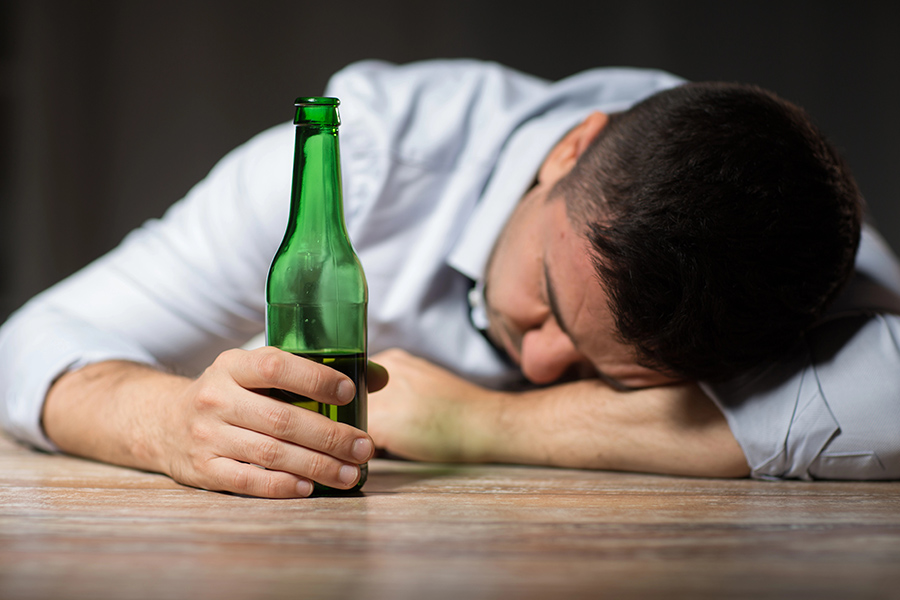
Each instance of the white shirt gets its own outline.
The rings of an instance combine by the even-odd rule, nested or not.
[[[494,351],[469,320],[480,320],[477,302],[473,316],[466,301],[473,281],[480,281],[494,240],[555,142],[593,110],[618,111],[655,92],[682,83],[676,76],[649,70],[597,69],[552,83],[493,64],[473,61],[436,61],[399,66],[371,61],[350,66],[332,79],[325,94],[341,98],[341,148],[346,222],[369,282],[369,351],[399,346],[486,386],[505,387],[521,381],[521,374]],[[66,370],[100,360],[125,359],[171,366],[186,373],[200,372],[221,350],[242,345],[264,328],[264,285],[268,266],[283,234],[288,214],[294,137],[291,123],[262,133],[225,157],[201,183],[157,221],[151,221],[128,236],[116,250],[32,300],[0,328],[0,425],[20,439],[46,449],[55,449],[39,427],[43,399],[53,380]],[[756,407],[776,406],[778,410],[745,410],[747,404],[729,402],[742,394],[721,386],[707,389],[722,409],[758,476],[811,476],[808,468],[822,452],[790,450],[786,468],[758,469],[787,446],[782,429],[806,440],[793,419],[796,392],[786,383],[787,399],[771,392],[753,400]],[[767,419],[778,419],[778,435],[773,438]]]
[[[371,61],[350,66],[332,79],[325,94],[341,98],[341,154],[347,229],[364,266],[369,286],[369,351],[399,346],[485,385],[502,386],[522,376],[501,359],[471,324],[466,300],[472,279],[479,279],[496,236],[555,142],[594,109],[620,111],[641,98],[682,81],[661,71],[597,70],[552,83],[492,64],[473,61],[438,61],[399,66]],[[264,287],[268,266],[283,235],[288,215],[295,128],[288,123],[264,132],[231,153],[159,221],[151,221],[129,235],[117,249],[29,302],[0,329],[0,424],[13,435],[41,448],[54,449],[39,427],[43,399],[54,379],[67,369],[107,359],[125,359],[172,366],[184,373],[200,372],[221,350],[241,345],[262,330],[265,316]]]
[[[701,384],[722,409],[751,466],[751,474],[756,478],[900,479],[900,303],[900,264],[878,233],[866,225],[857,257],[855,276],[823,320],[793,350],[772,365],[724,384]]]

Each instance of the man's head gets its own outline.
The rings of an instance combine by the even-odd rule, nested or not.
[[[518,354],[526,374],[527,334],[546,330],[548,321],[569,320],[558,328],[572,343],[571,365],[588,365],[631,386],[664,382],[662,375],[705,380],[726,378],[773,358],[793,344],[820,315],[850,276],[859,236],[863,200],[844,162],[800,109],[755,87],[724,84],[689,84],[655,95],[623,113],[592,116],[558,145],[545,164],[537,186],[526,197],[501,237],[488,270],[488,304],[493,316],[492,335]],[[545,306],[544,321],[518,318],[514,299],[496,290],[500,272],[510,279],[509,268],[495,264],[517,234],[517,223],[530,215],[537,221],[528,236],[539,236],[539,224],[550,227],[552,211],[559,212],[562,203],[570,225],[580,244],[555,231],[533,241],[542,249],[514,270],[525,276],[537,268],[527,262],[541,260],[540,299]],[[566,240],[582,269],[567,274],[579,281],[563,280],[559,264],[551,264]],[[614,348],[618,365],[604,370],[604,348]],[[545,383],[555,370],[530,379]],[[545,336],[542,345],[549,350],[551,337]]]
[[[636,348],[642,363],[691,378],[711,379],[729,376],[779,354],[796,341],[821,314],[850,276],[859,239],[862,203],[858,189],[843,160],[799,108],[755,87],[724,84],[689,84],[653,96],[624,113],[611,116],[609,123],[553,192],[565,198],[573,222],[583,224],[593,249],[595,268],[605,288],[621,339]]]

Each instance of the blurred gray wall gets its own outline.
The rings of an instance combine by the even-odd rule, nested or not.
[[[877,222],[895,248],[900,248],[900,150],[896,141],[900,138],[900,9],[892,2],[756,1],[752,2],[637,0],[534,3],[473,0],[434,3],[417,0],[318,1],[284,0],[0,0],[0,321],[27,298],[115,246],[125,233],[146,219],[158,216],[202,177],[223,154],[262,129],[291,118],[294,97],[320,93],[330,73],[354,59],[377,58],[400,62],[437,57],[471,57],[495,60],[547,78],[559,78],[591,66],[622,65],[664,68],[691,79],[739,80],[760,84],[807,108],[850,160]]]

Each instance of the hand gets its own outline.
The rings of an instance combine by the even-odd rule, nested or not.
[[[64,450],[102,460],[166,473],[181,483],[197,487],[265,497],[294,497],[310,495],[313,481],[343,490],[354,486],[360,477],[359,465],[369,460],[374,452],[373,442],[366,433],[313,412],[270,398],[266,392],[272,388],[285,389],[326,403],[343,404],[354,397],[351,380],[337,371],[273,348],[263,348],[253,351],[227,350],[196,380],[169,375],[133,363],[113,362],[91,365],[61,378],[48,395],[44,416],[46,432]],[[372,391],[386,384],[386,373],[376,365],[369,380]]]
[[[414,460],[438,462],[471,462],[481,460],[483,443],[479,425],[489,425],[479,417],[480,411],[492,409],[496,404],[489,401],[497,394],[467,381],[429,362],[396,348],[378,354],[372,358],[385,367],[390,374],[390,383],[379,393],[369,397],[369,432],[378,447],[396,456]]]
[[[373,442],[365,433],[312,412],[268,397],[266,391],[273,388],[284,389],[328,404],[344,404],[353,398],[355,391],[349,379],[332,369],[272,348],[263,348],[252,352],[237,350],[225,352],[191,385],[172,407],[176,412],[168,421],[176,426],[167,440],[170,461],[167,471],[177,480],[191,485],[270,497],[306,496],[312,491],[311,481],[341,489],[350,488],[359,481],[359,465],[369,460],[374,452]]]

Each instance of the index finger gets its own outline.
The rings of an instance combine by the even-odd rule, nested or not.
[[[271,388],[288,391],[316,401],[331,404],[345,404],[353,400],[356,394],[355,384],[349,377],[329,367],[272,347],[265,347],[243,354],[243,360],[238,360],[230,369],[234,381],[246,389],[264,389]]]

